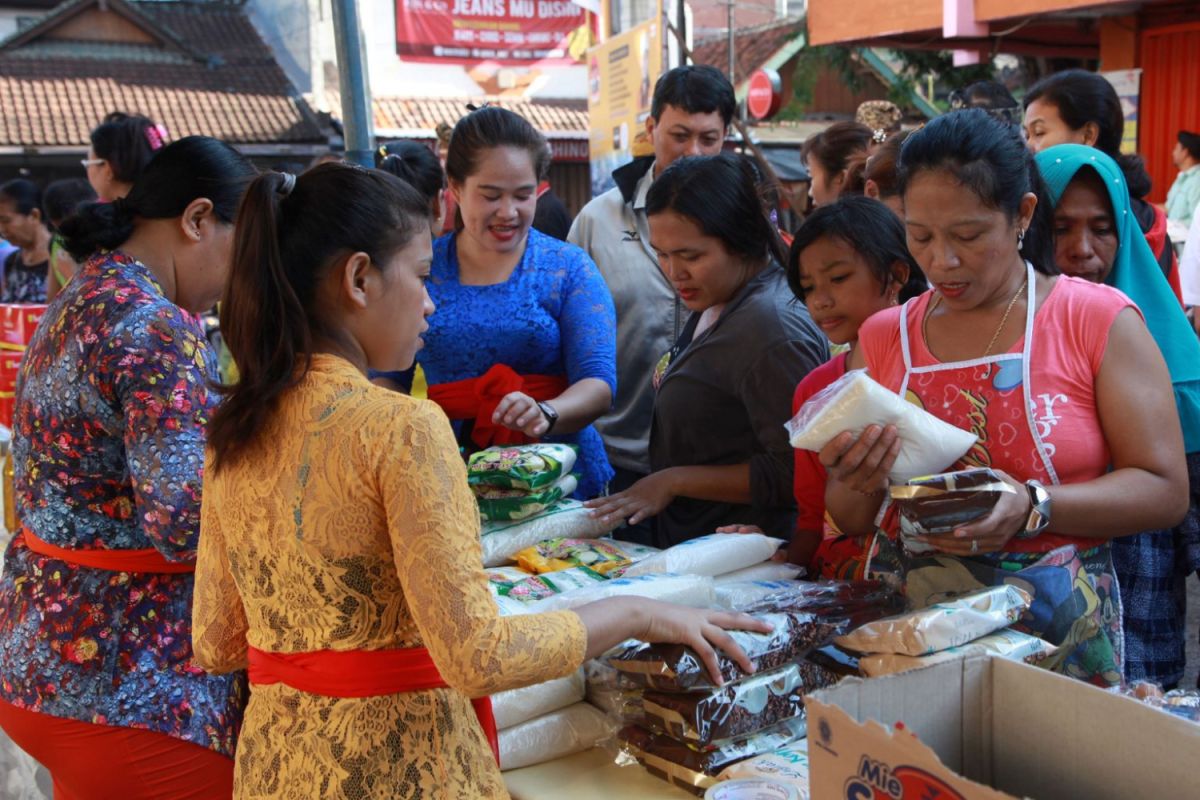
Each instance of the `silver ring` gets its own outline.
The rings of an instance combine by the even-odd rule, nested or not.
[[[978,547],[979,543],[978,540],[972,540],[971,551],[974,554],[978,552]]]

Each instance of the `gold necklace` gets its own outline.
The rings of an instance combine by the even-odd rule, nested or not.
[[[994,346],[1004,328],[1017,301],[1028,285],[1028,275],[1011,299],[1001,320],[981,358],[985,358],[990,355]],[[941,294],[935,294],[922,321],[922,335],[924,339],[926,348],[931,351],[929,337],[927,331],[928,320],[941,299]]]

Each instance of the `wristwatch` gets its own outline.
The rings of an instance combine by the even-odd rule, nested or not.
[[[543,435],[551,433],[559,418],[558,412],[547,402],[538,402],[537,404],[544,416],[548,424],[547,428]]]
[[[1048,528],[1051,520],[1052,498],[1047,488],[1040,482],[1036,480],[1027,480],[1025,485],[1030,497],[1031,510],[1024,529],[1018,536],[1025,538],[1030,538],[1038,535]]]

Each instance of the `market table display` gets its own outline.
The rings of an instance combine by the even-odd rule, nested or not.
[[[616,764],[612,754],[603,748],[596,748],[575,755],[522,769],[508,771],[503,774],[506,785],[514,800],[611,800],[615,798],[637,798],[647,800],[694,800],[694,796],[654,777],[639,767],[621,767]]]

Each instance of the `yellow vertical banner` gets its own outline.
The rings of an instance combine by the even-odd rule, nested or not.
[[[654,86],[664,67],[664,30],[661,3],[654,17],[612,37],[588,51],[588,100],[590,136],[591,188],[594,197],[612,186],[611,172],[636,157],[654,153],[644,124],[649,116]]]

